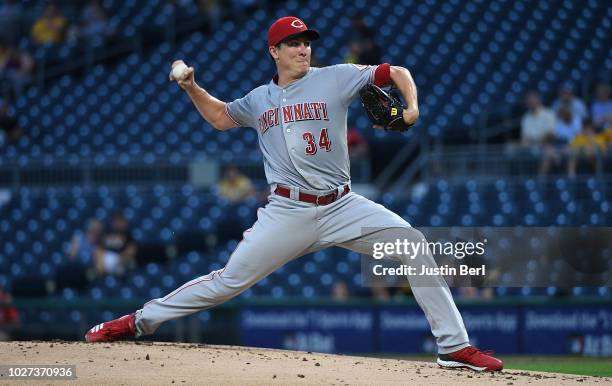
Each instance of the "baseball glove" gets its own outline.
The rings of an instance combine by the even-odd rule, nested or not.
[[[374,124],[382,127],[386,130],[401,132],[408,130],[413,125],[408,125],[404,122],[403,115],[404,106],[396,92],[392,91],[388,93],[379,87],[373,84],[368,84],[359,91],[362,104],[367,113],[370,120]]]

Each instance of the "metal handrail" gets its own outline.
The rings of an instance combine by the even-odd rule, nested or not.
[[[34,80],[40,87],[44,87],[45,81],[79,69],[91,67],[98,63],[103,62],[113,57],[134,52],[142,53],[144,49],[144,35],[140,30],[133,39],[124,39],[109,46],[98,52],[98,48],[86,45],[86,51],[84,55],[70,57],[70,60],[62,61],[60,64],[50,67],[45,57],[38,61]],[[166,42],[174,45],[177,40],[178,35],[201,29],[207,24],[207,20],[202,17],[196,17],[186,20],[178,20],[175,13],[171,19],[161,28],[165,28],[162,42]]]
[[[477,144],[473,145],[448,146],[443,149],[439,147],[434,151],[421,154],[402,174],[390,190],[397,193],[405,191],[409,184],[414,181],[415,177],[420,174],[422,180],[426,181],[432,178],[430,171],[441,166],[443,171],[447,167],[455,166],[466,169],[471,169],[470,173],[451,174],[442,172],[440,177],[450,181],[463,181],[477,177],[479,181],[494,181],[499,179],[499,169],[507,170],[512,167],[519,170],[519,175],[507,174],[504,178],[508,181],[525,181],[525,178],[536,178],[540,180],[546,180],[548,176],[538,176],[537,170],[525,172],[525,166],[529,166],[531,161],[539,158],[534,155],[519,153],[514,154],[509,158],[509,149],[507,144],[483,146]],[[601,181],[612,180],[612,176],[604,173],[602,162],[604,158],[612,156],[612,151],[598,158],[599,163],[595,174],[586,176],[577,176],[572,179],[578,182],[594,177]],[[498,169],[491,170],[491,165],[498,165]],[[481,171],[480,175],[473,170]],[[560,177],[560,174],[553,177]]]
[[[395,193],[399,193],[405,191],[404,187],[406,187],[415,177],[419,171],[423,170],[430,158],[429,152],[424,154],[420,154],[417,158],[402,174],[395,183],[390,190]]]
[[[391,179],[403,165],[406,161],[416,150],[420,143],[417,141],[409,141],[399,150],[397,154],[384,170],[383,170],[375,180],[374,183],[382,191],[389,183]]]
[[[99,184],[165,183],[186,183],[192,180],[194,172],[204,170],[212,176],[220,172],[223,163],[219,158],[194,156],[177,158],[167,157],[157,157],[152,161],[132,157],[126,161],[106,157],[106,162],[97,162],[96,157],[78,158],[68,160],[55,157],[50,159],[44,158],[35,159],[23,164],[18,160],[4,161],[0,164],[0,183],[11,187],[49,185],[60,186],[77,184],[87,186]],[[264,181],[264,173],[261,161],[252,159],[248,157],[235,157],[232,163],[237,166],[254,181]]]

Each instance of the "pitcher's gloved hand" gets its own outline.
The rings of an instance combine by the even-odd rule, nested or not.
[[[403,118],[403,112],[405,108],[402,103],[398,95],[393,92],[388,93],[379,87],[373,84],[368,84],[359,91],[362,104],[366,111],[371,122],[375,125],[391,131],[403,132],[409,129],[412,125],[406,124]]]

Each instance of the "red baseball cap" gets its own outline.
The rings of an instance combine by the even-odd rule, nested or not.
[[[287,38],[296,36],[297,35],[303,35],[312,41],[318,39],[320,35],[316,30],[309,29],[301,19],[293,16],[287,16],[278,19],[271,25],[268,31],[268,42],[269,46],[275,46]]]

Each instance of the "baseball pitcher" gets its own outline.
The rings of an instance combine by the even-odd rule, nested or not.
[[[362,99],[371,119],[376,115],[376,125],[392,130],[404,131],[419,118],[416,86],[408,69],[386,63],[375,66],[342,64],[321,68],[310,67],[311,43],[319,38],[319,32],[308,28],[298,17],[288,16],[274,22],[268,32],[268,53],[276,65],[277,73],[269,83],[259,86],[241,98],[228,103],[217,99],[196,83],[194,69],[179,61],[174,62],[170,76],[187,94],[204,119],[220,132],[239,126],[257,129],[259,143],[264,159],[265,174],[271,191],[267,205],[258,210],[256,222],[244,234],[225,267],[186,283],[164,297],[151,300],[134,313],[95,326],[84,337],[89,342],[111,341],[152,334],[163,322],[211,308],[238,295],[286,263],[301,256],[331,246],[338,246],[357,252],[371,255],[374,242],[392,242],[399,237],[413,243],[424,239],[422,234],[399,216],[385,208],[351,191],[347,142],[347,111],[352,100],[362,91]],[[445,367],[465,367],[480,371],[502,370],[502,362],[470,345],[464,323],[442,276],[421,277],[417,286],[416,277],[408,276],[414,296],[425,314],[438,346],[438,365]],[[397,88],[407,103],[406,108],[390,98],[385,109],[370,110],[366,105],[380,96],[386,98],[376,86],[392,85]],[[404,262],[405,255],[396,256],[404,263],[436,267],[433,257],[428,251]]]

